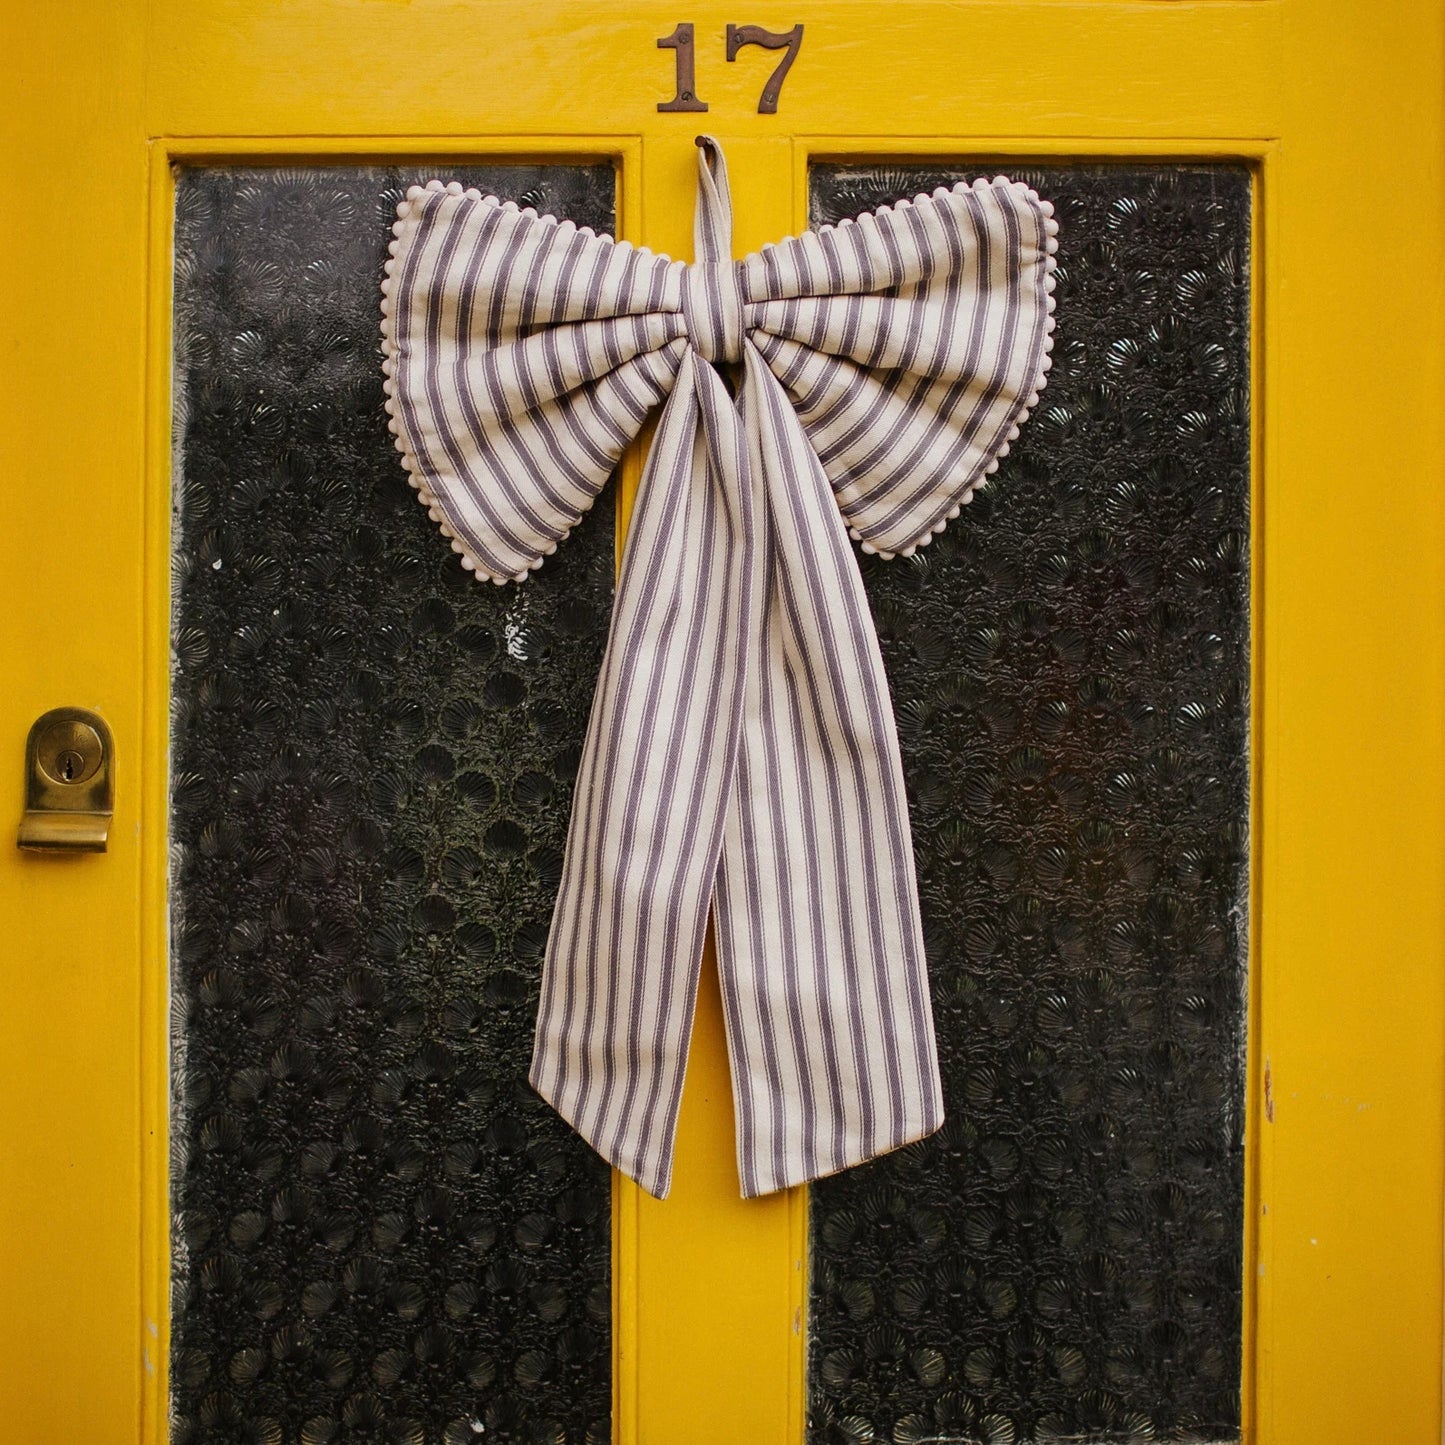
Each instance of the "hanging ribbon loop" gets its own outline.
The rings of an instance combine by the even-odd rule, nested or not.
[[[415,188],[401,207],[382,299],[387,409],[409,479],[469,569],[498,582],[525,578],[581,518],[654,407],[665,402],[628,533],[609,638],[582,758],[544,970],[530,1082],[603,1156],[659,1198],[667,1193],[705,930],[713,913],[732,1074],[742,1193],[755,1196],[832,1173],[933,1132],[943,1108],[900,756],[882,661],[849,536],[886,556],[924,546],[985,483],[1036,402],[1049,366],[1055,224],[1048,202],[1005,178],[945,189],[731,260],[732,215],[725,160],[716,140],[700,136],[695,262],[688,267],[457,186]],[[743,376],[733,399],[714,366],[740,361]]]
[[[694,217],[694,265],[718,264],[732,261],[733,221],[730,187],[725,156],[717,140],[708,134],[695,137],[697,150],[698,186]]]
[[[742,359],[744,316],[740,269],[732,258],[732,211],[726,164],[720,148],[710,136],[697,137],[699,179],[694,229],[696,261],[682,273],[682,313],[689,341],[699,356],[713,364],[735,364]]]

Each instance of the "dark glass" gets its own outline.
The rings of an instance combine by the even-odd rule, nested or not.
[[[908,783],[948,1114],[938,1136],[813,1188],[809,1440],[823,1442],[1223,1441],[1239,1435],[1249,788],[1249,172],[1240,166],[1087,165],[1011,171],[1055,203],[1061,226],[1054,367],[1040,406],[987,490],[913,560],[861,559],[896,705]],[[826,223],[979,173],[967,167],[821,165],[812,170],[812,220]]]
[[[172,1380],[175,1444],[604,1442],[610,1431],[609,1171],[526,1086],[540,963],[557,884],[572,786],[607,628],[613,577],[612,498],[520,589],[470,579],[408,487],[383,416],[378,327],[381,272],[397,200],[429,171],[341,167],[320,169],[185,170],[178,180],[172,766],[174,1343]],[[608,166],[447,168],[444,175],[609,231],[615,186]]]

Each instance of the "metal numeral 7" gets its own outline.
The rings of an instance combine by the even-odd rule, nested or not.
[[[804,28],[803,24],[797,24],[788,32],[772,32],[760,26],[728,24],[726,33],[727,61],[734,62],[739,49],[747,45],[757,45],[770,50],[786,47],[786,53],[766,82],[760,96],[757,108],[759,114],[776,114],[782,85],[799,52]]]

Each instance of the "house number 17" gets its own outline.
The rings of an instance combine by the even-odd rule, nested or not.
[[[775,114],[782,85],[799,51],[804,27],[800,23],[787,32],[772,32],[760,26],[728,24],[726,35],[726,60],[732,63],[743,46],[755,45],[772,50],[785,48],[786,53],[765,83],[756,108],[760,114]],[[673,50],[675,55],[675,94],[672,99],[656,105],[659,112],[706,112],[710,107],[698,97],[695,77],[694,24],[685,22],[678,24],[671,34],[656,41],[658,47]]]

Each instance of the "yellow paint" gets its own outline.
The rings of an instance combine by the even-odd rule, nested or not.
[[[0,932],[6,991],[0,1026],[0,1390],[4,1438],[30,1445],[156,1445],[164,1436],[166,1306],[164,890],[169,158],[186,158],[612,155],[622,171],[620,231],[671,254],[689,255],[694,130],[725,137],[745,248],[801,225],[809,155],[1234,156],[1256,165],[1255,664],[1247,1419],[1259,1445],[1422,1445],[1439,1440],[1445,1004],[1445,632],[1445,421],[1442,15],[1436,0],[1279,0],[1163,5],[1084,0],[822,3],[744,14],[713,4],[458,4],[453,0],[92,0],[67,6],[11,6],[0,24],[0,123],[11,201],[0,395],[1,738],[0,827],[19,819],[22,741],[33,717],[61,702],[97,707],[115,728],[119,780],[114,844],[104,859],[27,859],[0,845]],[[803,1194],[745,1205],[735,1197],[728,1090],[715,996],[704,993],[687,1093],[676,1196],[661,1206],[617,1187],[617,1431],[621,1445],[800,1439]],[[773,55],[721,59],[728,20],[807,28],[776,117],[752,113]],[[672,56],[653,45],[683,17],[696,22],[698,85],[708,116],[658,115],[652,106],[672,93]],[[1264,1123],[1262,1059],[1269,1056],[1275,1119]]]

